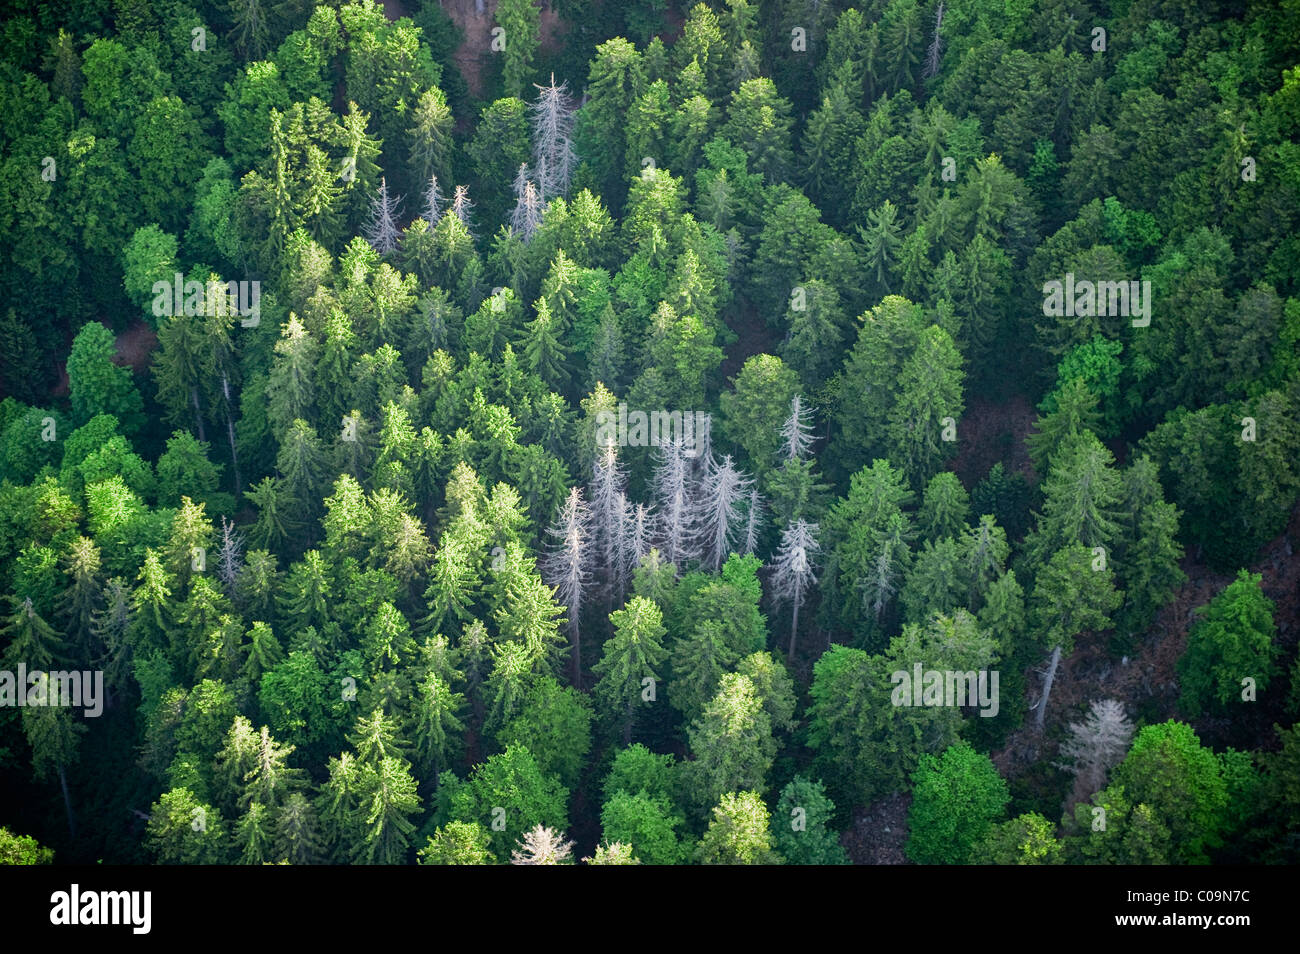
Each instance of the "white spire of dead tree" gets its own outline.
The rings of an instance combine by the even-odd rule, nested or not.
[[[593,554],[592,529],[592,516],[579,488],[571,489],[554,522],[547,532],[556,542],[542,559],[540,568],[544,582],[554,589],[557,600],[567,607],[568,628],[572,644],[573,686],[580,686],[581,661],[580,656],[580,623],[582,602],[590,581],[590,562]]]
[[[772,559],[771,581],[773,602],[778,606],[788,602],[793,606],[788,658],[792,660],[795,652],[799,613],[809,590],[817,581],[814,569],[814,559],[820,548],[816,536],[819,530],[819,524],[806,522],[800,517],[782,531],[781,543]]]
[[[1061,761],[1058,766],[1074,774],[1086,790],[1085,798],[1104,787],[1107,772],[1126,756],[1134,730],[1120,702],[1109,699],[1092,701],[1087,718],[1081,723],[1070,723],[1068,733],[1059,750]]]
[[[521,164],[514,183],[516,203],[511,215],[510,229],[521,236],[522,240],[526,243],[533,237],[541,223],[543,211],[539,192],[535,183],[530,177],[527,164]]]
[[[762,522],[766,512],[762,499],[756,487],[751,489],[748,504],[744,539],[741,550],[743,554],[748,555],[752,554],[756,551],[762,526]]]
[[[629,579],[646,556],[651,552],[657,532],[657,520],[654,511],[646,504],[637,504],[633,506],[629,504],[627,515],[627,525],[620,539],[620,560],[625,579]]]
[[[782,455],[785,460],[801,459],[809,453],[816,439],[813,433],[812,408],[803,406],[801,395],[797,394],[791,399],[791,412],[781,428],[782,448]]]
[[[369,219],[363,229],[363,235],[376,251],[381,254],[386,254],[396,248],[400,234],[398,219],[401,196],[390,197],[386,184],[386,178],[381,178],[381,184],[377,194],[371,203]]]
[[[692,492],[694,484],[691,478],[691,465],[685,453],[684,443],[680,435],[674,435],[672,440],[660,442],[654,474],[654,487],[661,519],[660,524],[663,555],[668,561],[680,568],[686,560],[696,556],[696,516]]]
[[[927,51],[925,63],[922,74],[923,78],[931,78],[938,75],[941,63],[942,43],[940,32],[943,20],[944,10],[944,3],[940,0],[936,10],[932,39]]]
[[[606,568],[606,583],[613,584],[617,575],[615,568],[619,556],[618,537],[625,518],[624,512],[626,501],[624,494],[627,476],[618,459],[618,449],[616,443],[608,442],[601,446],[593,463],[593,477],[589,489],[594,528],[601,565]]]
[[[236,579],[243,564],[243,537],[234,524],[223,515],[220,541],[217,556],[217,574],[225,588],[227,595],[232,595]]]
[[[452,212],[472,236],[474,231],[471,215],[475,204],[470,199],[467,185],[457,185],[454,191],[452,203]]]
[[[557,196],[567,196],[573,169],[578,161],[572,145],[572,133],[574,121],[574,111],[567,90],[567,82],[556,85],[553,73],[550,84],[544,87],[535,85],[539,92],[538,98],[529,107],[533,137],[534,164],[542,205]]]
[[[753,481],[734,467],[730,455],[725,455],[701,487],[698,516],[695,522],[699,529],[703,553],[703,564],[716,573],[733,549],[733,542],[741,521],[740,503],[745,497]]]
[[[429,224],[431,228],[437,224],[441,217],[445,201],[436,174],[431,174],[423,195],[424,206],[421,215]]]

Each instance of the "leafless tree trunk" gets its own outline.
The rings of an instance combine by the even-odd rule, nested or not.
[[[58,770],[62,791],[69,830],[70,838],[75,841],[76,837],[76,826],[75,819],[71,803],[69,789],[67,782],[65,768],[60,765]]]
[[[1035,722],[1036,726],[1040,731],[1043,727],[1046,709],[1061,654],[1061,646],[1057,645],[1052,652],[1048,670],[1044,677],[1043,692],[1036,711]]]

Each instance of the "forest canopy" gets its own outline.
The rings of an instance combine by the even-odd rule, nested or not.
[[[0,29],[0,667],[0,864],[1232,864],[1300,861],[1300,529],[1300,5],[1287,2],[890,0],[69,0],[12,0]]]

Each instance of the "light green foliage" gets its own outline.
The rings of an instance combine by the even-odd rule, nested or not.
[[[1061,863],[1063,846],[1056,838],[1054,825],[1038,813],[1027,813],[991,827],[983,843],[972,851],[971,858],[973,862],[982,864],[1027,865]]]
[[[420,863],[432,865],[480,865],[497,863],[489,848],[490,840],[487,830],[477,822],[469,823],[452,821],[436,830],[418,854]]]
[[[42,847],[32,836],[17,835],[6,828],[0,828],[0,865],[19,865],[52,864],[54,855],[53,850]]]
[[[779,864],[783,860],[772,848],[769,827],[769,814],[758,793],[746,791],[725,794],[714,808],[708,828],[696,851],[698,863],[729,865]]]
[[[514,745],[480,763],[467,780],[454,788],[449,800],[451,819],[469,823],[477,823],[489,829],[493,854],[498,858],[506,856],[529,829],[540,824],[560,831],[568,829],[567,791],[555,777],[542,774],[535,758],[526,747]]]

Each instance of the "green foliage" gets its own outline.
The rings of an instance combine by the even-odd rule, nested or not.
[[[779,864],[783,860],[772,848],[769,830],[769,814],[758,793],[746,792],[724,794],[713,810],[709,825],[695,853],[699,863],[712,865],[761,864]]]
[[[601,814],[602,837],[605,841],[622,843],[630,846],[635,857],[647,864],[673,865],[683,863],[690,856],[690,846],[682,842],[679,830],[684,824],[684,818],[674,813],[667,800],[642,789],[634,795],[620,788],[604,803]]]
[[[450,820],[479,824],[489,829],[493,855],[503,858],[532,826],[541,825],[562,831],[568,828],[567,791],[557,778],[543,774],[531,752],[524,746],[515,745],[479,764],[464,783],[455,785],[449,797]]]
[[[0,828],[0,865],[23,865],[52,864],[54,855],[53,850],[43,847],[31,836],[17,835],[5,828]]]
[[[1135,738],[1126,759],[1113,770],[1111,786],[1094,798],[1094,804],[1104,806],[1110,797],[1126,799],[1134,814],[1128,826],[1142,825],[1146,830],[1140,837],[1152,847],[1142,849],[1143,857],[1133,858],[1127,863],[1162,863],[1185,864],[1206,863],[1207,851],[1219,845],[1228,793],[1220,760],[1202,745],[1189,725],[1171,721],[1142,729]],[[1108,809],[1107,826],[1116,830],[1116,837],[1139,838],[1137,831],[1126,833],[1122,822],[1114,822]]]
[[[419,863],[433,865],[472,865],[495,864],[495,859],[489,848],[490,840],[487,830],[476,822],[470,823],[452,821],[437,830],[428,840],[426,846],[419,851]]]
[[[835,811],[835,806],[826,795],[821,782],[798,776],[782,789],[776,808],[773,832],[773,846],[785,859],[787,864],[812,865],[848,865],[848,858],[835,832],[827,827]]]
[[[571,687],[562,687],[554,679],[544,678],[534,683],[523,706],[513,720],[499,733],[498,740],[503,747],[519,746],[532,753],[542,773],[555,776],[566,788],[573,789],[579,781],[591,743],[591,707],[584,695]]]
[[[99,322],[89,322],[77,335],[68,359],[69,393],[74,417],[79,425],[98,414],[111,414],[117,418],[126,434],[134,434],[143,424],[143,402],[129,371],[114,362],[115,351],[113,334]]]
[[[1028,813],[992,826],[983,843],[972,851],[971,857],[974,862],[985,864],[1016,865],[1055,864],[1061,862],[1063,847],[1056,837],[1054,825],[1038,813]]]
[[[25,805],[0,852],[73,863],[568,863],[570,834],[601,863],[844,863],[835,832],[857,809],[914,786],[911,854],[928,862],[1145,863],[1296,861],[1294,734],[1260,735],[1300,705],[1282,593],[1300,477],[1300,93],[1294,5],[1118,4],[1104,24],[1112,47],[1093,52],[1078,4],[979,3],[872,3],[505,0],[465,17],[429,0],[386,8],[375,0],[23,3],[0,27],[0,292],[0,661],[105,672],[104,720],[31,706],[0,719],[0,767]],[[1130,666],[1208,570],[1228,584],[1194,620],[1173,688],[1130,710],[1146,728],[1089,803],[1045,759],[1009,765],[1012,818],[980,752],[1000,751],[1028,712],[1043,720],[1053,684],[1087,690],[1101,651]],[[901,700],[899,677],[915,668],[1001,672],[998,715]],[[613,473],[598,460],[601,413],[711,420],[700,454],[672,461],[661,434],[628,433]],[[1068,314],[1039,311],[1070,274],[1074,283],[1125,282],[1132,315],[1074,300]],[[232,312],[154,295],[179,275],[209,291],[228,281],[248,292]],[[774,655],[766,615],[790,612],[786,582],[804,579],[788,668]],[[591,521],[557,542],[545,534],[571,489],[590,486]],[[397,246],[382,255],[364,237],[383,183]],[[1223,751],[1212,753],[1165,711],[1173,698]],[[728,465],[754,479],[719,515]],[[818,544],[801,555],[785,538],[796,523]],[[574,560],[561,580],[548,553],[559,542]]]
[[[1274,604],[1261,591],[1261,574],[1252,574],[1243,569],[1208,605],[1197,608],[1201,617],[1190,629],[1186,652],[1180,659],[1178,668],[1182,694],[1179,701],[1180,709],[1193,717],[1208,709],[1223,712],[1245,699],[1252,699],[1266,690],[1274,674],[1274,640],[1276,629],[1273,618]]]
[[[915,775],[912,805],[909,811],[907,852],[910,859],[919,864],[963,864],[981,861],[976,852],[977,847],[989,834],[992,824],[1003,812],[1010,797],[1005,783],[990,760],[963,742],[948,747],[939,757],[922,755]]]

